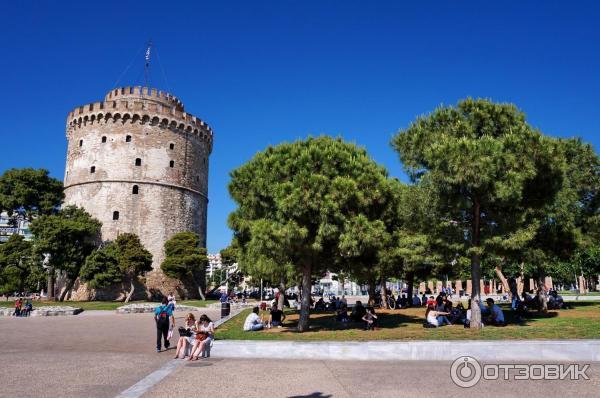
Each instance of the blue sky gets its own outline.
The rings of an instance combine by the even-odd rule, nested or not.
[[[600,4],[592,1],[499,1],[495,2],[437,1],[282,1],[204,2],[126,1],[102,2],[3,2],[0,14],[0,111],[2,115],[0,173],[11,167],[44,167],[55,177],[63,178],[66,147],[64,128],[67,113],[77,105],[102,100],[149,37],[154,41],[166,80],[155,56],[151,72],[152,85],[169,90],[185,102],[186,110],[208,122],[215,132],[214,150],[210,158],[208,248],[211,253],[225,247],[232,236],[225,222],[234,205],[227,192],[229,173],[268,145],[321,134],[341,136],[366,148],[376,161],[386,166],[391,175],[402,177],[401,165],[389,145],[390,137],[419,115],[469,96],[514,103],[527,113],[530,124],[553,136],[578,136],[600,147]],[[143,50],[120,80],[120,85],[142,84]]]

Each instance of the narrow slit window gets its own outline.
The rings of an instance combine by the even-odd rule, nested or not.
[[[83,142],[82,138],[79,142],[79,147],[82,147],[83,143]]]
[[[169,146],[170,150],[173,150],[174,148],[174,144],[172,143],[171,142]]]
[[[96,169],[95,166],[91,166],[90,171],[91,174],[95,173]]]
[[[198,183],[200,179],[199,176],[196,176],[196,180]]]
[[[135,166],[141,166],[141,158],[136,158],[135,162]]]
[[[119,212],[117,211],[113,211],[113,219],[114,221],[119,220]]]
[[[169,164],[169,165],[172,169],[174,166],[174,162],[172,159]]]
[[[106,143],[107,141],[107,137],[105,136],[103,136],[101,140],[102,143]]]
[[[138,185],[134,185],[132,189],[132,194],[136,194],[137,195],[139,191]]]
[[[126,138],[126,142],[131,142],[132,137],[130,136],[132,135],[127,135]]]

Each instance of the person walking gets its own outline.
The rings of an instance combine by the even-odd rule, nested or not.
[[[156,325],[157,333],[157,337],[156,346],[157,352],[161,352],[161,339],[164,339],[164,345],[166,351],[169,347],[170,343],[167,337],[168,337],[169,328],[170,324],[175,325],[175,319],[174,321],[173,311],[169,305],[168,297],[163,297],[162,304],[155,309],[154,316]]]

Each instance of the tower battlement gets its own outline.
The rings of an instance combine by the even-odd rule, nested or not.
[[[105,123],[116,123],[147,124],[185,133],[192,133],[206,141],[212,151],[213,130],[204,121],[184,111],[183,103],[173,95],[153,88],[136,86],[119,88],[112,90],[105,96],[105,100],[76,107],[73,111],[69,112],[67,119],[67,135],[72,131],[90,125]]]
[[[153,88],[138,86],[128,86],[126,87],[116,88],[110,91],[105,97],[105,101],[121,99],[135,98],[142,99],[140,98],[150,99],[164,104],[168,106],[173,106],[179,111],[184,111],[184,105],[178,98],[166,92]]]

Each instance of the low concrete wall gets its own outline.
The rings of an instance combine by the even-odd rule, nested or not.
[[[511,340],[489,341],[406,341],[348,342],[308,342],[286,341],[242,341],[238,340],[220,341],[214,341],[213,353],[215,357],[238,358],[299,359],[332,360],[365,360],[370,361],[379,360],[396,361],[417,360],[452,361],[461,356],[470,356],[483,361],[532,361],[591,362],[600,361],[600,340],[581,340],[549,341],[539,340],[519,341]]]

